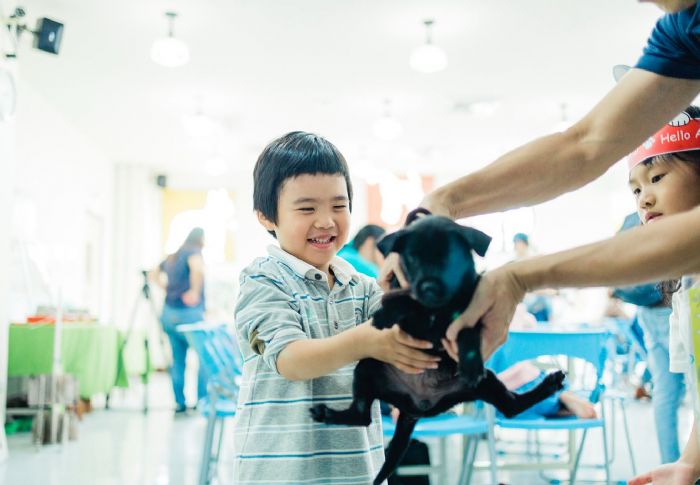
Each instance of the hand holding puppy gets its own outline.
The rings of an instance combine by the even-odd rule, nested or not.
[[[412,374],[422,373],[426,369],[434,369],[438,367],[439,357],[428,354],[421,350],[433,348],[432,343],[414,338],[395,325],[387,329],[378,329],[370,324],[366,324],[366,333],[367,337],[363,345],[366,350],[366,356],[392,365],[404,372]]]

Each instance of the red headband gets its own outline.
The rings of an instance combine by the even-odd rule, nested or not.
[[[630,170],[640,163],[650,158],[666,154],[695,150],[700,150],[700,119],[691,118],[686,112],[682,112],[667,125],[650,138],[627,157],[628,165]]]

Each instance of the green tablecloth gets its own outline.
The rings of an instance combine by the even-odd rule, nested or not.
[[[107,393],[114,387],[128,387],[128,381],[119,348],[124,340],[116,328],[107,325],[69,323],[62,326],[61,359],[63,373],[75,375],[79,383],[79,393],[81,397],[89,397],[98,393]],[[27,376],[52,373],[54,325],[11,324],[9,332],[8,376]]]

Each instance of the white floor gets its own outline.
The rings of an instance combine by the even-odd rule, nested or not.
[[[196,414],[175,418],[168,405],[172,398],[167,374],[156,374],[149,388],[151,410],[145,415],[140,409],[139,388],[114,397],[112,410],[99,409],[88,415],[79,425],[79,439],[63,446],[53,445],[36,449],[30,442],[29,434],[16,434],[8,438],[10,453],[9,461],[0,465],[0,484],[15,485],[192,485],[196,485],[205,420]],[[652,410],[650,403],[629,402],[628,414],[637,465],[641,471],[659,464]],[[624,446],[621,421],[618,419],[617,446],[612,472],[613,481],[622,481],[631,477],[630,463]],[[499,472],[499,481],[513,485],[547,483],[537,472],[512,473]],[[233,484],[231,477],[231,443],[230,433],[224,444],[218,479],[219,484]],[[584,454],[584,461],[598,463],[602,462],[602,447],[599,435],[593,434]],[[456,482],[459,471],[459,444],[457,440],[450,448],[451,469],[456,471],[450,475],[449,485]],[[684,441],[690,426],[690,412],[685,406],[681,412],[680,430]],[[477,473],[472,483],[484,484],[489,482],[486,473]],[[499,435],[500,440],[511,440],[525,435],[512,432]],[[580,478],[597,476],[602,477],[600,472],[585,470],[580,473]]]

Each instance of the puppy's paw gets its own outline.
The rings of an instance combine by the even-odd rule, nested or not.
[[[552,393],[561,390],[563,387],[563,383],[566,377],[565,372],[558,370],[547,375],[544,379],[542,383],[543,387],[547,388]]]
[[[309,409],[312,419],[317,422],[328,424],[333,424],[334,422],[333,417],[336,411],[334,411],[324,404],[319,404]]]

